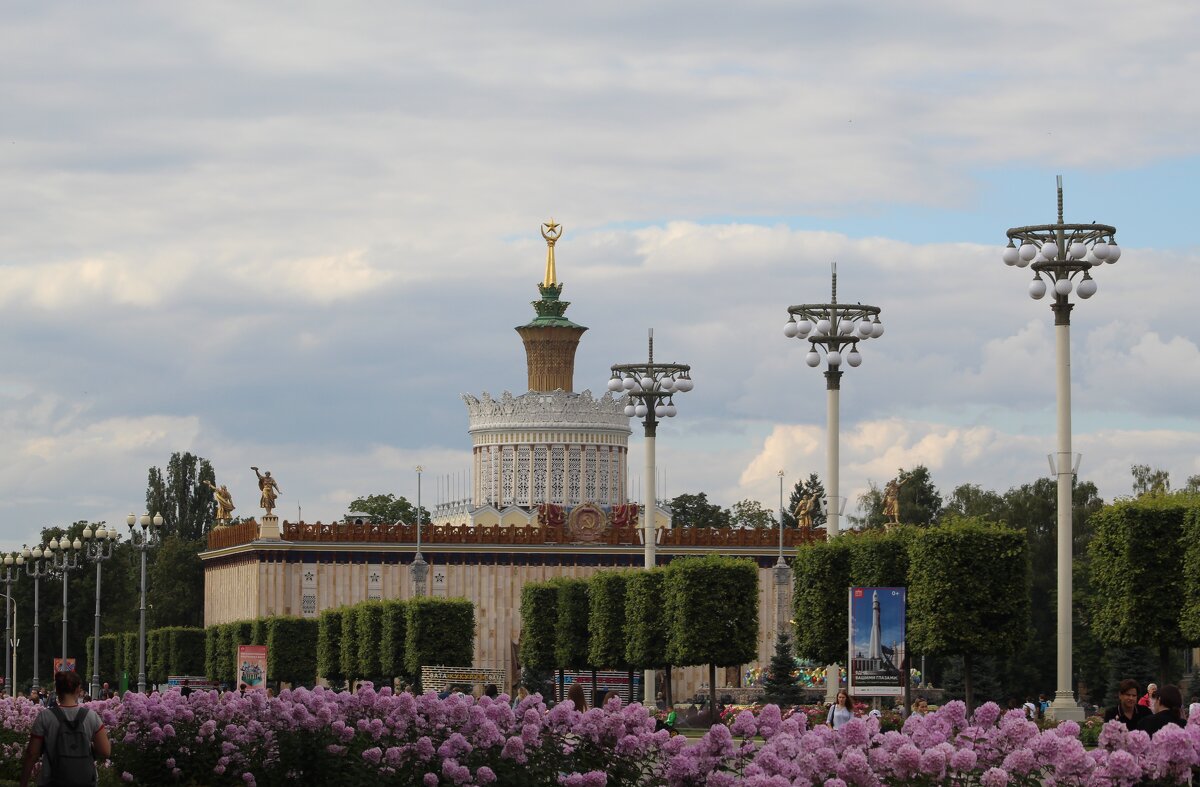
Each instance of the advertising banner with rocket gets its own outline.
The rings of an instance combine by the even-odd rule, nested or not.
[[[906,589],[902,587],[852,587],[849,591],[849,649],[848,690],[851,696],[901,696],[904,690],[906,595]]]

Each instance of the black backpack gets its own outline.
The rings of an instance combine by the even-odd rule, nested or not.
[[[50,761],[51,769],[51,785],[58,787],[90,787],[95,783],[97,773],[91,743],[82,725],[91,711],[83,707],[73,721],[67,719],[60,706],[51,709],[58,722],[58,729]]]

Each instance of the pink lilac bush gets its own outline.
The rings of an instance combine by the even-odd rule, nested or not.
[[[881,787],[888,785],[1112,787],[1185,783],[1200,771],[1200,716],[1183,729],[1171,726],[1152,737],[1111,722],[1100,731],[1096,749],[1085,749],[1074,722],[1043,730],[1016,711],[1004,713],[992,703],[982,706],[969,718],[962,703],[951,702],[929,716],[908,718],[901,730],[882,730],[878,718],[856,718],[835,732],[800,712],[785,716],[776,706],[740,710],[727,724],[716,724],[697,742],[655,730],[655,719],[643,706],[615,701],[580,714],[569,702],[547,709],[536,694],[513,707],[505,698],[399,694],[366,686],[356,693],[300,689],[282,691],[278,697],[193,692],[187,699],[174,692],[92,703],[114,740],[112,775],[129,784],[279,785],[300,783],[354,785],[526,785],[696,787]],[[6,736],[5,763],[16,763],[38,708],[26,700],[0,702],[0,730]]]

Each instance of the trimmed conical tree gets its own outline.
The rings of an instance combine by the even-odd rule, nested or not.
[[[775,652],[770,662],[764,686],[764,701],[782,706],[799,705],[803,700],[803,691],[792,676],[795,666],[791,636],[786,630],[781,630],[777,636]]]

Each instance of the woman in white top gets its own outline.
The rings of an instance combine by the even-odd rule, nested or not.
[[[827,718],[827,725],[836,730],[853,718],[852,704],[847,691],[841,688],[838,692],[835,703],[830,707]]]

